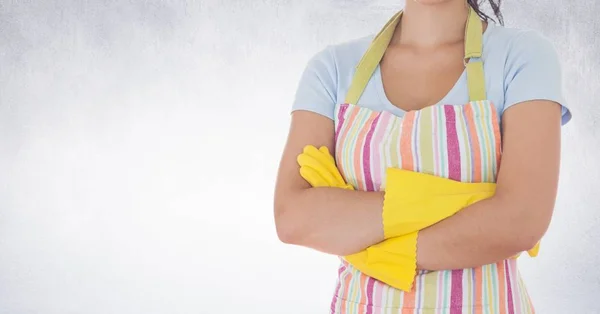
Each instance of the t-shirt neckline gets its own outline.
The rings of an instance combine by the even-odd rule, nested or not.
[[[396,106],[390,101],[386,94],[384,89],[382,76],[380,64],[378,64],[374,72],[373,77],[376,87],[379,100],[383,103],[385,110],[390,111],[396,115],[403,116],[407,111]],[[436,103],[430,106],[438,106],[446,102],[453,97],[461,83],[466,79],[466,67],[451,89]],[[483,33],[483,38],[484,50],[485,52],[485,44],[490,35],[492,29],[497,26],[491,21],[488,24],[486,29]]]

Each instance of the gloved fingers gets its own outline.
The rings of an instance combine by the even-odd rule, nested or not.
[[[303,167],[305,166],[310,167],[317,171],[321,176],[329,182],[330,186],[335,187],[341,187],[345,186],[345,182],[343,180],[339,180],[335,177],[335,173],[331,173],[331,172],[328,166],[329,163],[327,161],[323,160],[324,156],[313,146],[312,148],[307,147],[304,152],[297,157],[297,161],[300,166]],[[335,167],[336,172],[340,172]]]
[[[306,145],[303,150],[303,154],[309,155],[315,158],[319,158],[320,154],[321,156],[320,152],[315,146],[311,145]]]
[[[346,183],[339,170],[337,167],[335,159],[333,155],[331,154],[326,146],[322,146],[319,150],[323,155],[325,155],[330,165],[331,165],[330,170],[334,175],[337,180],[341,182]]]
[[[351,186],[353,185],[347,183],[343,188],[349,190],[355,190],[354,187],[355,186]]]
[[[319,172],[312,168],[310,167],[304,166],[300,168],[300,175],[313,187],[330,187],[330,186],[329,182],[322,177],[319,173]]]
[[[304,154],[310,155],[321,163],[323,167],[324,167],[335,177],[338,182],[337,186],[344,186],[346,183],[342,177],[336,165],[335,160],[329,152],[327,147],[323,146],[319,149],[311,145],[304,148]]]
[[[326,167],[316,158],[313,155],[305,153],[301,153],[303,154],[298,155],[297,160],[298,165],[302,167],[303,166],[308,166],[314,169],[319,170],[323,172],[327,171]]]
[[[335,163],[335,159],[334,158],[326,146],[321,146],[319,149],[320,152],[327,157],[327,158],[330,162]]]
[[[529,256],[532,257],[537,257],[539,253],[540,246],[540,242],[538,242],[533,248],[527,251]]]
[[[320,170],[322,169],[322,173],[327,172],[333,177],[335,181],[331,181],[333,186],[338,187],[346,187],[347,185],[335,163],[335,159],[329,152],[328,148],[325,145],[318,149],[314,146],[310,145],[306,145],[304,149],[302,154],[298,157],[299,164],[309,165],[314,168]]]
[[[344,185],[340,185],[330,173],[326,171],[318,171],[321,169],[316,169],[309,166],[301,166],[301,170],[303,168],[309,168],[320,176],[320,178],[326,182],[327,186],[332,187],[344,188]]]
[[[331,155],[328,149],[329,148],[325,146],[321,146],[319,149],[320,152],[326,155]]]

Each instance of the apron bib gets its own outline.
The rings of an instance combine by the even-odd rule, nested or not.
[[[375,38],[358,65],[344,104],[337,105],[335,111],[335,156],[338,167],[347,183],[352,184],[357,190],[378,191],[384,190],[385,168],[392,167],[425,173],[464,182],[495,182],[501,157],[501,139],[498,115],[494,106],[486,97],[482,56],[482,22],[472,8],[469,13],[465,37],[465,58],[470,102],[466,104],[443,104],[407,112],[401,117],[385,111],[376,111],[356,105],[363,91],[383,56],[402,14],[398,13],[390,20]],[[413,290],[408,293],[391,287],[362,273],[343,260],[340,266],[337,284],[331,306],[331,313],[365,313],[374,314],[393,313],[448,314],[463,313],[518,314],[535,313],[517,268],[516,259],[508,259],[497,263],[469,269],[441,271],[419,271],[414,282]]]

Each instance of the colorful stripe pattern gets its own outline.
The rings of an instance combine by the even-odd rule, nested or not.
[[[495,182],[501,155],[501,139],[496,109],[490,101],[480,101],[462,105],[444,105],[428,107],[422,110],[408,112],[401,118],[388,112],[379,112],[349,104],[337,105],[335,119],[336,161],[345,180],[359,190],[374,191],[384,190],[385,168],[393,167],[426,173],[463,182]],[[429,272],[421,271],[417,274],[412,291],[408,294],[367,276],[343,261],[339,269],[339,277],[331,307],[331,313],[350,313],[381,314],[385,313],[420,314],[521,314],[534,313],[529,297],[520,277],[515,258],[497,263],[471,269]]]

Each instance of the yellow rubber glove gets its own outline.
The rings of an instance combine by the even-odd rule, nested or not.
[[[410,292],[417,272],[417,263],[416,256],[418,231],[398,237],[392,238],[371,246],[360,252],[350,255],[343,258],[354,267],[365,274],[397,289]]]
[[[399,289],[410,291],[416,272],[416,255],[417,231],[448,217],[465,207],[475,202],[493,195],[495,184],[483,183],[463,183],[430,175],[395,169],[388,169],[387,190],[390,183],[394,189],[398,187],[401,196],[386,192],[386,198],[387,202],[397,208],[401,208],[406,213],[399,215],[392,214],[391,220],[395,222],[396,226],[405,228],[405,232],[398,232],[403,236],[397,236],[370,247],[358,253],[343,258],[362,272],[370,276]],[[326,147],[317,149],[313,146],[307,146],[297,159],[302,177],[314,187],[334,187],[352,189],[343,179],[336,166],[334,158],[330,155]],[[444,206],[448,204],[454,205],[450,209]],[[401,217],[407,220],[404,222],[400,221]],[[439,212],[433,215],[428,212]]]
[[[333,187],[354,190],[353,186],[346,183],[336,165],[334,157],[330,153],[327,147],[323,146],[318,149],[311,145],[309,145],[304,148],[302,153],[297,157],[297,161],[300,166],[300,173],[303,178],[314,187]]]
[[[541,241],[540,241],[531,249],[527,251],[530,257],[537,257],[539,253],[540,247],[540,245]]]
[[[404,235],[423,229],[453,215],[465,207],[494,195],[496,185],[492,183],[465,183],[426,174],[394,168],[388,168],[386,172],[385,193],[383,212],[384,235],[386,239]]]
[[[423,229],[453,215],[460,210],[474,203],[493,196],[495,189],[495,184],[483,183],[463,183],[431,175],[392,168],[386,170],[385,196],[383,211],[384,233],[386,240],[358,253],[344,257],[347,261],[362,272],[391,286],[404,291],[410,291],[417,271],[416,266],[416,250],[418,231]]]
[[[477,202],[494,195],[496,184],[492,183],[465,183],[430,175],[393,168],[388,168],[386,172],[386,191],[383,210],[384,230],[385,239],[391,238],[415,231],[421,230],[455,214],[460,210]],[[536,257],[539,252],[540,243],[538,242],[535,247],[527,251],[530,257]],[[521,255],[517,254],[515,258]]]
[[[430,175],[393,168],[388,168],[386,172],[386,190],[383,210],[384,234],[386,239],[421,230],[455,214],[460,210],[475,203],[493,196],[497,184],[491,183],[465,183]],[[540,243],[538,242],[535,247],[527,251],[531,257],[536,257],[539,252]]]
[[[495,190],[495,183],[464,183],[435,176],[393,168],[389,168],[386,172],[387,177],[385,189],[386,189],[383,211],[384,230],[385,238],[391,238],[411,233],[420,230],[438,222],[454,214],[464,207],[481,200],[492,196]],[[297,158],[301,176],[314,187],[334,187],[354,190],[353,187],[345,182],[336,165],[333,157],[326,147],[317,148],[310,145],[304,148],[302,153]]]

